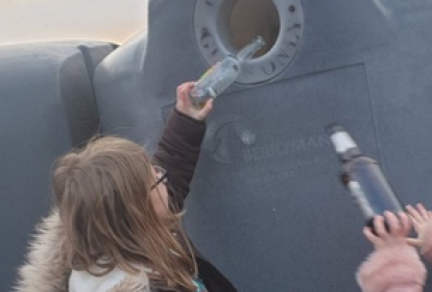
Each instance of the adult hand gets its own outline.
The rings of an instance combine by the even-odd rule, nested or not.
[[[176,109],[180,112],[196,120],[205,120],[209,113],[212,109],[212,105],[213,101],[212,99],[207,100],[203,107],[200,109],[194,107],[189,97],[190,92],[194,86],[194,82],[187,82],[182,84],[177,87],[177,96]]]

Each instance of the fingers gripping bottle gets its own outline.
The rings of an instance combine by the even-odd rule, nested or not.
[[[374,233],[373,218],[377,215],[382,215],[384,211],[388,211],[396,213],[403,210],[400,202],[397,196],[385,177],[376,161],[362,154],[360,150],[352,138],[342,126],[338,125],[332,125],[327,128],[332,143],[342,164],[341,180],[344,185],[348,190],[361,210],[366,220],[366,226],[371,227]]]
[[[247,45],[238,52],[236,56],[228,56],[223,60],[218,62],[207,70],[195,84],[194,88],[191,90],[190,97],[194,106],[198,108],[201,108],[209,98],[215,98],[219,95],[234,82],[235,82],[239,75],[244,62],[252,58],[257,51],[266,44],[262,37],[257,36]]]

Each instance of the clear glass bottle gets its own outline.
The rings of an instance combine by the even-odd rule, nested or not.
[[[378,164],[375,160],[362,154],[359,148],[347,131],[341,125],[332,125],[327,128],[331,141],[342,164],[341,178],[344,185],[349,191],[357,205],[359,206],[366,220],[366,226],[371,227],[374,232],[373,219],[375,215],[382,215],[384,211],[388,211],[396,213],[403,210],[402,206],[399,199],[385,177]]]
[[[190,97],[194,106],[198,108],[201,108],[209,98],[215,98],[230,86],[238,77],[241,71],[241,67],[245,62],[253,57],[255,53],[265,45],[265,42],[261,36],[256,36],[249,44],[244,47],[234,56],[228,56],[223,60],[218,62],[207,70],[195,84],[194,88],[191,90]]]

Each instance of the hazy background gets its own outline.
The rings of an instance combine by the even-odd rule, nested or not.
[[[109,41],[120,43],[137,31],[147,27],[147,0],[0,0],[0,45],[6,44],[64,39],[92,39]]]

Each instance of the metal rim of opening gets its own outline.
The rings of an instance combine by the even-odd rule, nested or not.
[[[236,83],[247,85],[262,83],[272,80],[285,70],[291,63],[301,46],[301,40],[303,32],[304,20],[302,6],[300,0],[272,0],[277,10],[279,18],[279,32],[276,40],[272,48],[265,54],[251,60],[246,63]],[[194,15],[194,23],[196,42],[201,53],[206,62],[211,65],[236,51],[233,45],[230,41],[230,21],[231,13],[236,2],[232,0],[197,0]]]

